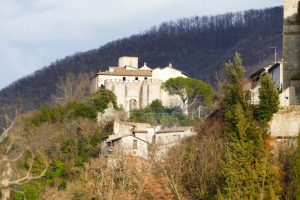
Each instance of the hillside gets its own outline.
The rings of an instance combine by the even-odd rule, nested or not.
[[[222,15],[207,17],[196,17],[180,19],[175,22],[165,22],[158,26],[136,35],[111,42],[99,48],[85,52],[76,54],[57,61],[31,75],[18,80],[0,92],[0,105],[6,108],[10,106],[19,105],[25,110],[32,110],[49,101],[50,97],[55,91],[55,83],[67,73],[71,73],[94,72],[112,65],[116,65],[117,58],[124,55],[140,57],[140,65],[146,61],[149,67],[164,66],[171,62],[178,68],[185,71],[193,76],[212,83],[214,82],[216,72],[221,68],[224,62],[229,60],[236,51],[240,52],[243,55],[244,63],[248,68],[256,66],[260,63],[269,63],[272,61],[273,51],[270,46],[278,46],[281,53],[282,45],[282,25],[283,11],[282,7],[277,7],[273,8],[260,10],[252,10],[236,13],[229,13]]]
[[[220,92],[223,98],[215,98],[218,108],[206,120],[180,115],[171,115],[167,118],[161,114],[171,111],[158,101],[154,102],[145,109],[137,109],[134,113],[147,113],[152,115],[145,118],[138,114],[130,115],[137,117],[129,122],[107,122],[95,120],[98,112],[103,112],[111,101],[116,106],[116,97],[111,91],[103,90],[82,101],[70,101],[64,105],[59,105],[44,107],[36,111],[18,115],[0,135],[0,169],[2,173],[0,185],[0,198],[16,200],[100,200],[138,199],[149,200],[158,199],[162,200],[179,199],[185,200],[204,199],[261,199],[265,200],[278,199],[297,199],[300,189],[300,138],[296,147],[295,140],[280,139],[276,141],[266,128],[273,116],[278,110],[279,96],[270,76],[262,76],[260,89],[261,99],[258,106],[253,106],[248,100],[249,92],[246,88],[245,71],[239,54],[235,54],[233,61],[226,66]],[[174,124],[186,126],[175,128]],[[147,122],[153,125],[147,124],[139,122]]]

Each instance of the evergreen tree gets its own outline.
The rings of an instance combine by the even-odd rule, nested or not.
[[[252,106],[249,101],[249,93],[245,89],[244,67],[242,65],[242,60],[239,54],[236,54],[233,63],[226,64],[225,71],[226,79],[223,88],[224,98],[221,105],[221,110],[223,114],[224,126],[224,135],[228,140],[228,148],[227,155],[225,156],[222,168],[223,186],[221,189],[222,196],[226,199],[276,199],[280,191],[279,183],[277,178],[269,164],[269,153],[265,146],[263,135],[265,130],[254,118]]]
[[[277,90],[272,79],[268,74],[264,74],[261,78],[261,86],[259,89],[259,98],[260,100],[257,112],[257,117],[259,120],[266,121],[270,121],[272,118],[273,114],[277,112],[279,109],[279,95]]]

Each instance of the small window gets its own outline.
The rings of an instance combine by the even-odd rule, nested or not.
[[[144,80],[147,80],[147,77],[145,77]]]
[[[133,149],[137,149],[137,140],[133,140]]]
[[[126,81],[126,77],[123,77],[123,81]]]
[[[135,77],[135,80],[138,80],[138,77]]]

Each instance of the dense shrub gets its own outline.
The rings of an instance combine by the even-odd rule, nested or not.
[[[99,89],[101,90],[92,95],[90,100],[92,104],[95,108],[97,111],[102,112],[107,108],[107,106],[110,102],[113,103],[114,108],[117,109],[116,97],[114,93],[108,90],[103,89]]]
[[[150,105],[145,108],[132,110],[130,114],[130,121],[134,122],[149,123],[153,125],[157,125],[159,124],[164,126],[169,127],[176,125],[184,126],[187,125],[191,124],[193,120],[188,117],[188,116],[184,115],[180,109],[178,108],[165,108],[159,100],[154,100]]]
[[[107,90],[101,89],[100,91],[92,95],[87,101],[83,102],[70,102],[65,106],[50,106],[46,107],[46,106],[42,107],[31,119],[29,124],[31,124],[35,126],[39,126],[44,123],[51,123],[62,122],[66,119],[73,118],[80,118],[78,117],[86,118],[94,120],[97,116],[97,112],[103,112],[107,107],[110,102],[114,104],[114,108],[118,109],[116,102],[116,96],[112,92]]]

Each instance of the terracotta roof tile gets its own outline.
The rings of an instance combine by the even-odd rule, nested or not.
[[[100,72],[96,74],[98,75],[106,75],[123,76],[144,76],[151,77],[152,75],[152,71],[150,70],[127,70],[123,68],[118,67],[113,69],[115,70],[112,72],[106,71],[104,72]]]

